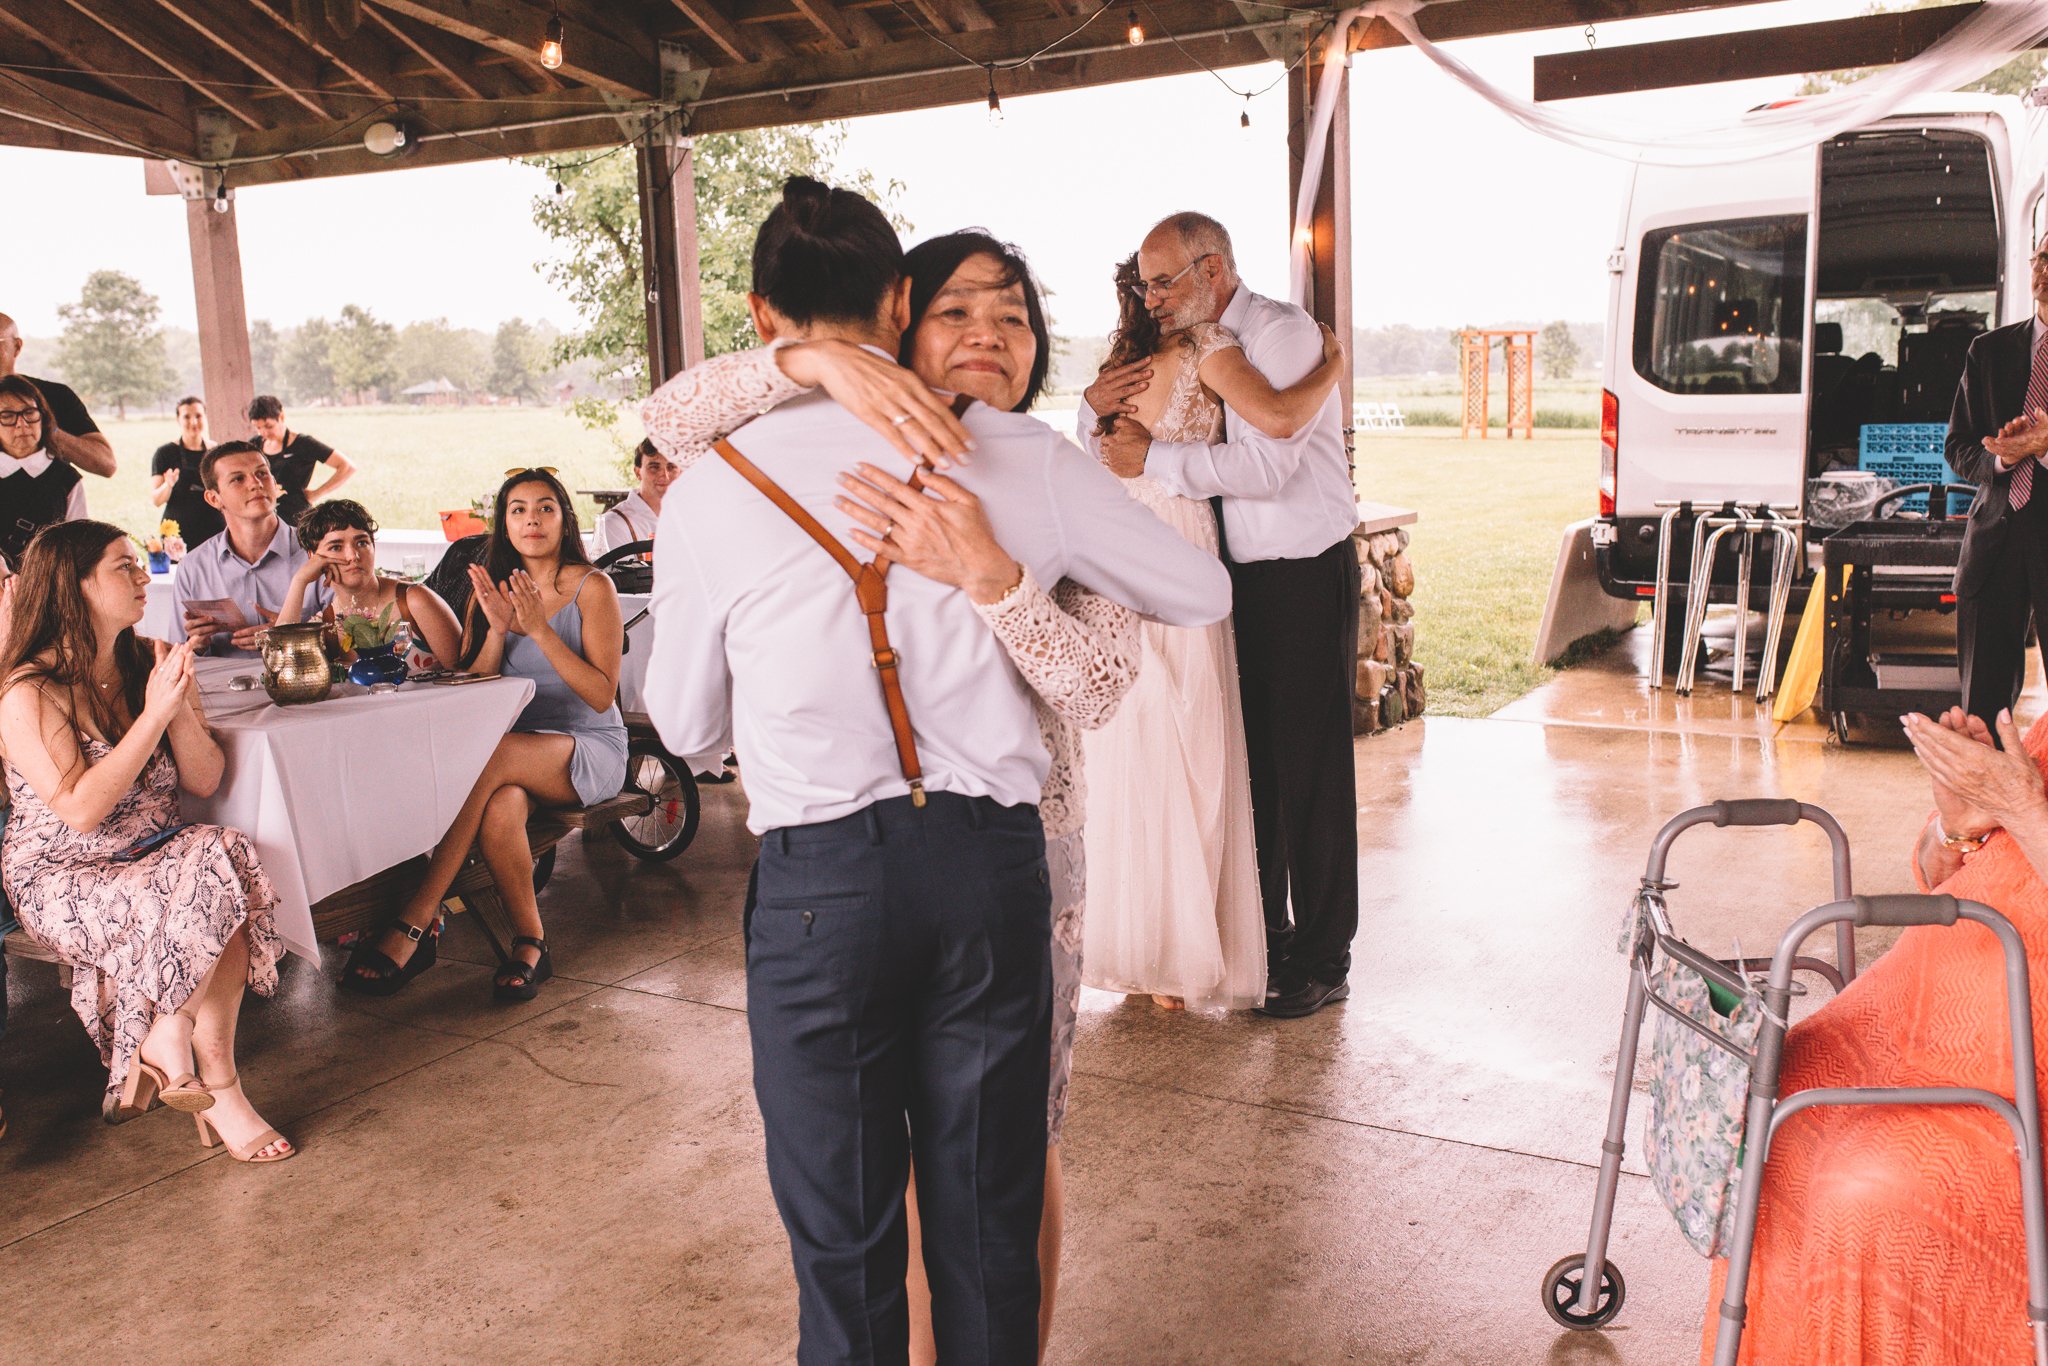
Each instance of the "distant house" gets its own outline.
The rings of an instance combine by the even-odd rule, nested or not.
[[[446,378],[442,377],[431,381],[426,381],[401,390],[399,395],[412,405],[455,405],[467,402],[467,396]]]

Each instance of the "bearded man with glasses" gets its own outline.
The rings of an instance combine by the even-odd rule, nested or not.
[[[1336,355],[1303,309],[1253,293],[1239,279],[1229,234],[1219,222],[1198,213],[1178,213],[1156,225],[1140,245],[1132,294],[1166,337],[1219,323],[1263,382],[1225,393],[1221,440],[1158,439],[1134,417],[1149,391],[1176,381],[1148,355],[1104,370],[1086,391],[1079,417],[1079,438],[1120,478],[1146,481],[1183,500],[1214,500],[1221,529],[1221,553],[1230,571],[1257,876],[1266,929],[1268,976],[1263,1013],[1298,1018],[1344,999],[1359,908],[1352,716],[1360,568],[1351,539],[1358,515],[1344,433],[1347,396],[1337,391],[1341,366],[1328,374],[1309,421],[1262,421],[1258,405],[1265,392],[1299,389]]]

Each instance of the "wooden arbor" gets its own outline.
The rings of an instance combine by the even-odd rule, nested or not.
[[[1506,434],[1511,440],[1518,426],[1526,440],[1533,438],[1533,377],[1534,329],[1469,329],[1460,332],[1460,370],[1462,386],[1461,434],[1486,439],[1490,425],[1491,364],[1496,340],[1504,354],[1504,375],[1506,394]]]

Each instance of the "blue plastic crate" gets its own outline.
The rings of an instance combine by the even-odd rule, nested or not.
[[[1900,424],[1868,424],[1861,427],[1859,438],[1859,468],[1902,484],[1965,482],[1947,465],[1944,448],[1948,425],[1940,423],[1904,423]],[[1925,513],[1928,504],[1925,495],[1917,495],[1900,503],[1901,509]]]

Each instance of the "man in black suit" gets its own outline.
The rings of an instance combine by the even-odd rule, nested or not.
[[[2024,679],[2024,641],[2030,613],[2048,627],[2048,470],[2039,463],[2048,453],[2048,243],[2033,257],[2031,279],[2035,309],[2026,319],[1983,333],[1970,344],[1945,443],[1948,463],[1962,479],[1979,486],[1966,528],[1955,584],[1958,606],[1958,637],[1964,707],[1995,730],[1995,716],[2014,702]]]

